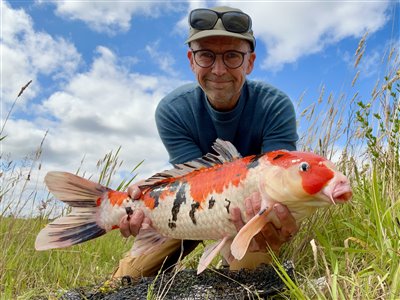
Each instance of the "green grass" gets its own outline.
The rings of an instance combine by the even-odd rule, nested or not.
[[[318,215],[319,221],[302,229],[309,233],[306,240],[299,235],[301,249],[294,253],[289,246],[287,255],[292,255],[292,259],[297,263],[297,270],[301,275],[298,282],[306,281],[325,276],[328,283],[325,291],[314,290],[305,292],[303,297],[307,298],[315,294],[321,299],[400,299],[400,256],[399,247],[400,227],[396,218],[400,217],[399,201],[396,205],[392,205],[382,189],[382,183],[376,176],[375,171],[357,185],[352,204],[333,209],[327,213]],[[314,249],[305,243],[313,240]],[[303,256],[297,255],[302,252]]]
[[[291,243],[285,245],[275,263],[289,289],[280,296],[289,299],[400,299],[400,163],[399,159],[400,137],[400,108],[399,104],[400,72],[397,52],[388,51],[386,74],[372,91],[370,99],[361,99],[355,91],[353,96],[340,96],[336,99],[322,91],[319,99],[300,114],[300,118],[308,122],[309,126],[300,132],[300,148],[332,157],[336,155],[337,165],[351,180],[354,194],[351,202],[319,212],[303,223],[299,233]],[[54,203],[50,198],[42,200],[38,205],[43,213],[40,217],[23,219],[15,217],[25,209],[27,201],[36,201],[36,193],[15,190],[15,186],[25,186],[25,181],[36,171],[40,171],[40,161],[41,145],[36,153],[27,159],[23,165],[12,162],[2,164],[2,183],[0,195],[0,299],[27,299],[42,295],[51,299],[67,289],[103,282],[109,278],[123,255],[131,246],[132,240],[125,241],[117,231],[95,240],[66,249],[41,252],[34,251],[34,241],[37,234],[48,221],[48,217],[53,208]],[[98,162],[100,178],[103,183],[109,184],[121,164],[117,161],[119,148],[115,153],[111,152]],[[292,258],[297,273],[294,281],[287,277],[279,262]],[[202,251],[199,247],[184,263],[193,269]],[[346,143],[340,152],[336,152],[336,144],[344,134]],[[17,204],[12,207],[4,205],[6,199],[16,199]],[[347,117],[342,109],[346,106],[351,110],[351,117]],[[318,106],[328,111],[326,115],[316,113]],[[324,279],[326,283],[319,286],[315,283],[318,278]],[[350,84],[356,88],[359,72]],[[118,186],[122,189],[130,183],[130,178]],[[7,142],[7,137],[0,137],[1,142]],[[158,297],[151,290],[148,296]],[[356,57],[357,64],[361,57]]]
[[[132,240],[127,241],[116,231],[92,241],[60,250],[37,252],[34,248],[34,242],[37,234],[49,221],[38,219],[19,219],[2,217],[0,221],[1,249],[1,265],[0,269],[1,289],[0,295],[5,299],[12,299],[18,295],[23,295],[27,293],[47,296],[59,290],[85,285],[92,285],[109,279],[111,273],[116,267],[120,258],[130,249]]]

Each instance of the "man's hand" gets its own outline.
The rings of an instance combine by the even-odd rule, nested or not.
[[[277,253],[283,244],[291,239],[296,234],[299,229],[294,218],[290,213],[286,206],[277,202],[273,207],[273,208],[281,224],[276,226],[271,222],[267,223],[260,232],[253,239],[252,243],[250,244],[249,251],[256,251],[265,250],[269,244],[273,251]],[[246,212],[248,218],[251,218],[259,212],[261,207],[261,196],[257,191],[245,200]],[[239,231],[244,225],[241,215],[241,212],[239,208],[234,208],[231,213],[232,221],[237,229]]]
[[[140,229],[147,226],[151,226],[151,220],[147,217],[145,215],[143,211],[137,208],[131,215],[127,215],[122,218],[119,225],[120,231],[124,237],[135,236],[138,234]],[[130,197],[134,200],[136,200],[140,198],[142,194],[137,184],[135,184],[128,187],[128,193]]]

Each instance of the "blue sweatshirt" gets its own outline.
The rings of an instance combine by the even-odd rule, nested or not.
[[[183,163],[199,157],[213,151],[211,147],[217,138],[230,141],[238,150],[244,156],[266,152],[279,149],[296,150],[296,142],[298,138],[296,130],[296,119],[293,105],[289,98],[282,92],[266,83],[246,80],[237,105],[233,110],[226,112],[218,112],[210,105],[204,92],[196,82],[182,86],[173,91],[161,100],[156,110],[155,118],[159,134],[169,154],[169,161],[173,164]]]

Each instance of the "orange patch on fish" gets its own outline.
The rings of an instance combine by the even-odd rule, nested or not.
[[[124,200],[125,200],[129,197],[128,193],[124,192],[116,191],[109,191],[108,193],[108,197],[111,204],[114,206],[116,205],[121,206]]]
[[[145,193],[142,198],[143,203],[144,201],[145,206],[152,210],[153,209],[155,208],[156,203],[156,199],[150,196],[150,193]]]
[[[248,171],[247,167],[249,163],[254,156],[250,156],[221,165],[217,165],[213,167],[200,169],[193,172],[185,178],[190,189],[190,194],[194,201],[199,202],[204,202],[211,193],[222,193],[230,184],[236,187],[246,178]]]

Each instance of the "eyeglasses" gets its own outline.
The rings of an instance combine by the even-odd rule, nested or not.
[[[189,23],[192,28],[199,30],[209,30],[213,29],[219,19],[221,19],[223,25],[227,31],[237,33],[244,33],[248,32],[251,28],[252,24],[250,16],[242,12],[236,11],[230,11],[221,13],[208,9],[195,9],[190,12],[189,18]]]
[[[210,50],[192,50],[192,54],[193,52],[195,63],[201,67],[206,68],[210,67],[214,64],[217,55],[222,55],[222,59],[225,66],[231,69],[235,69],[240,67],[243,63],[245,55],[251,52],[242,52],[234,50],[229,50],[222,53],[216,53]]]

